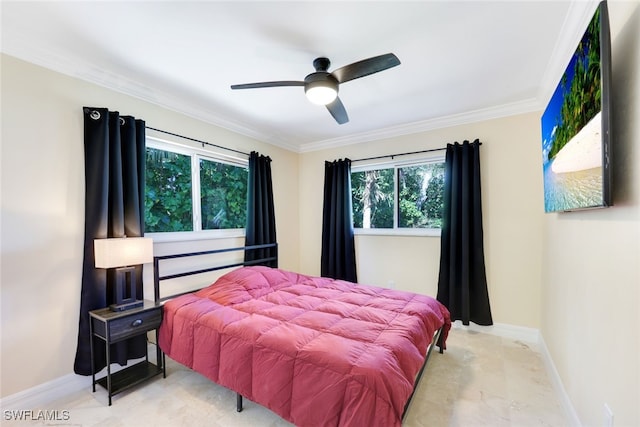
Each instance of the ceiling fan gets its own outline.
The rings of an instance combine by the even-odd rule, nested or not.
[[[248,89],[287,86],[304,86],[306,96],[313,103],[325,106],[338,124],[343,124],[349,121],[345,108],[337,94],[339,85],[343,83],[391,68],[400,64],[399,60],[392,52],[359,61],[339,68],[329,74],[328,70],[330,63],[329,59],[324,57],[317,58],[312,62],[316,71],[306,76],[303,81],[274,81],[231,85],[231,89]]]

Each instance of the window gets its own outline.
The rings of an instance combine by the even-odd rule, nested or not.
[[[246,218],[246,203],[248,171],[246,161],[217,158],[208,152],[148,138],[146,152],[145,223],[145,232],[156,233],[179,232],[198,232],[206,230],[244,229]]]
[[[351,173],[354,228],[363,230],[393,230],[395,234],[438,234],[442,224],[444,185],[444,159],[438,158],[409,164],[391,163],[375,169],[369,167],[354,168]],[[372,232],[368,231],[372,234],[382,234]]]

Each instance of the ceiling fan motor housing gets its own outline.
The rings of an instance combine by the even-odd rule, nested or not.
[[[316,72],[310,74],[306,76],[304,80],[305,84],[305,92],[312,88],[320,86],[327,87],[334,89],[337,94],[338,90],[338,82],[330,73],[326,72]]]
[[[325,88],[334,91],[337,97],[339,83],[336,78],[327,71],[331,63],[329,59],[325,57],[320,57],[313,60],[313,65],[316,71],[306,76],[304,80],[305,84],[304,88],[306,93],[310,90],[317,88]]]

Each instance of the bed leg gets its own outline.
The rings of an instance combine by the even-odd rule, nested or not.
[[[438,336],[436,345],[437,345],[439,349],[439,353],[442,354],[444,353],[444,346],[442,332],[442,328],[441,328],[438,333]]]
[[[237,412],[241,412],[243,408],[243,398],[241,394],[237,393],[236,392],[237,396]]]

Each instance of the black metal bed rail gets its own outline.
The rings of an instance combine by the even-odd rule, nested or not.
[[[167,280],[183,277],[242,266],[257,265],[278,260],[278,243],[271,243],[265,244],[245,246],[186,253],[156,256],[154,256],[154,294],[155,302],[159,303],[178,296],[193,292],[196,290],[191,290],[163,297],[160,297],[160,281]],[[273,249],[273,253],[269,256],[256,259],[237,262],[197,270],[171,274],[162,276],[160,274],[160,261],[165,260],[217,254],[238,251],[252,251],[262,249]]]
[[[442,326],[435,332],[431,342],[428,348],[426,353],[424,362],[421,368],[416,377],[413,390],[404,408],[402,416],[402,421],[404,421],[406,415],[415,393],[423,374],[425,368],[430,357],[432,351],[435,346],[439,346],[439,353],[443,353],[443,345],[441,338],[442,330],[445,326]]]

